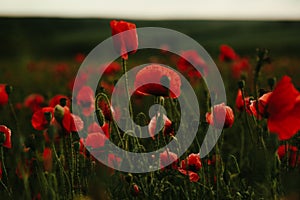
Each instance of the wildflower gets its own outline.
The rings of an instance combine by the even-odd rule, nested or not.
[[[191,153],[186,159],[181,161],[181,165],[179,169],[178,169],[180,173],[185,174],[183,175],[188,175],[191,182],[197,182],[199,179],[200,178],[198,174],[197,174],[202,166],[201,160],[200,159],[199,154],[197,154]]]
[[[190,78],[200,78],[208,73],[208,69],[206,64],[205,61],[199,56],[197,51],[193,50],[189,50],[181,53],[181,55],[177,63],[177,67],[179,70],[181,72],[185,74]],[[202,71],[201,72],[201,75],[200,73],[198,70]]]
[[[74,58],[74,60],[78,63],[82,63],[84,61],[85,57],[86,56],[82,53],[77,53]]]
[[[289,162],[289,165],[293,167],[295,167],[297,163],[299,164],[300,162],[300,157],[298,157],[298,161],[297,160],[297,156],[298,148],[294,146],[290,145],[282,145],[278,147],[277,152],[278,155],[281,160],[282,160],[288,155],[289,157],[287,158]]]
[[[169,151],[170,150],[165,150],[164,152],[160,153],[160,168],[163,169],[168,168],[177,169],[178,158],[177,154],[174,153]],[[172,163],[171,165],[169,164]]]
[[[164,125],[164,129],[163,131],[164,135],[168,135],[169,134],[174,135],[174,131],[172,127],[172,123],[170,119],[165,115],[163,115],[163,120],[162,118]],[[160,114],[157,115],[159,116],[153,116],[149,123],[148,128],[149,133],[153,140],[154,138],[155,140],[155,132],[157,125],[157,120],[160,116]]]
[[[27,96],[24,101],[24,106],[32,110],[32,112],[35,112],[41,109],[44,104],[45,99],[44,98],[42,95],[38,94],[30,94],[32,95]]]
[[[249,107],[253,115],[260,119],[263,117],[267,117],[267,105],[270,97],[272,93],[273,92],[268,92],[261,96],[258,100],[258,105],[256,101],[252,101]],[[258,111],[257,113],[257,109],[258,107]]]
[[[240,59],[236,59],[232,65],[232,69],[231,67],[233,77],[237,78],[241,78],[240,77],[243,72],[247,72],[249,70],[250,66],[249,62],[247,58],[238,58]]]
[[[62,124],[66,131],[71,132],[77,132],[82,130],[84,126],[84,124],[81,118],[80,117],[69,112],[66,112],[64,115],[62,122]]]
[[[95,109],[95,104],[94,106],[95,99],[93,90],[88,86],[83,86],[79,91],[77,95],[77,104],[82,107],[82,111],[83,115],[87,117],[91,115],[91,113],[93,113]]]
[[[86,139],[85,140],[85,145],[94,149],[100,148],[104,146],[106,141],[108,140],[109,136],[108,124],[106,122],[101,128],[100,126],[96,124],[96,122],[92,124],[88,127],[88,135]]]
[[[235,52],[230,46],[226,45],[225,46],[224,44],[220,46],[220,55],[219,57],[220,61],[232,61],[238,58],[238,56]]]
[[[242,92],[239,88],[236,99],[236,105],[235,103],[236,108],[240,111],[243,111],[244,109],[244,101],[242,96]],[[247,112],[249,112],[249,107],[251,103],[252,97],[245,97],[245,101]]]
[[[53,123],[54,117],[54,108],[50,107],[45,107],[35,112],[32,117],[31,122],[32,125],[34,129],[41,131],[41,130],[45,130],[49,126],[52,121]]]
[[[57,105],[65,106],[65,105],[69,107],[70,107],[70,100],[67,96],[59,94],[57,95],[56,95],[50,99],[49,104],[49,106],[54,108]]]
[[[132,190],[131,190],[133,195],[136,196],[139,194],[140,190],[137,184],[133,184],[132,186]]]
[[[7,93],[6,89],[7,85],[5,84],[0,84],[0,106],[6,105],[7,104],[9,99],[9,95]]]
[[[114,75],[119,72],[121,71],[121,65],[117,62],[113,62],[111,63],[107,66],[106,67],[105,72],[104,70],[103,75],[108,75],[106,76]]]
[[[45,147],[47,148],[44,148],[43,154],[43,158],[44,170],[49,172],[52,171],[52,151],[49,147]]]
[[[124,21],[120,21],[112,20],[110,23],[111,28],[113,37],[113,40],[116,51],[120,53],[123,59],[127,60],[128,58],[128,52],[132,53],[132,54],[136,52],[138,47],[138,38],[136,30],[136,26],[135,24]],[[119,33],[123,32],[126,31],[130,31],[120,35]]]
[[[122,160],[122,159],[114,154],[110,153],[109,155],[108,153],[108,164],[109,166],[113,166],[114,167],[112,168],[109,168],[109,171],[108,171],[110,175],[113,175],[114,173],[114,169],[113,168],[118,168],[120,167]]]
[[[11,140],[11,130],[5,126],[4,125],[0,125],[0,145],[4,146],[2,147],[10,148],[12,147]]]
[[[277,84],[272,92],[267,93],[260,97],[257,106],[255,100],[250,107],[252,112],[259,120],[263,117],[267,118],[267,122],[269,131],[278,135],[279,140],[287,140],[294,136],[300,128],[300,114],[299,116],[300,108],[300,94],[291,82],[291,78],[285,75]],[[256,108],[256,107],[258,107],[258,112]]]
[[[234,122],[234,114],[231,108],[223,103],[216,105],[213,108],[213,112],[211,113],[206,113],[206,121],[211,125],[215,126],[215,127],[220,129],[223,128],[228,128],[232,126]],[[226,118],[223,118],[224,116]],[[222,119],[224,119],[224,121],[223,121]],[[224,122],[224,124],[222,123]]]
[[[145,67],[138,72],[134,83],[135,88],[139,93],[148,95],[163,96],[167,97],[170,96],[171,98],[175,98],[179,97],[180,93],[181,81],[180,76],[174,71],[166,67],[156,64],[152,64]],[[170,87],[166,87],[162,85],[167,85]]]
[[[90,133],[99,132],[103,134],[108,138],[110,137],[109,131],[109,127],[108,123],[104,123],[104,125],[102,127],[98,125],[99,124],[95,122],[91,124],[88,128],[88,133]]]

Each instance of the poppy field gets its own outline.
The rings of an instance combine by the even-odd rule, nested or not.
[[[0,18],[0,25],[7,28],[1,32],[0,63],[0,199],[212,199],[300,199],[300,56],[299,22],[244,22],[200,21],[131,21],[100,19],[22,19]],[[211,91],[207,83],[212,69],[208,59],[197,50],[186,48],[176,55],[167,44],[160,40],[159,49],[139,49],[143,42],[137,28],[151,26],[173,29],[190,37],[202,45],[212,59],[221,76],[226,95],[226,101],[222,101],[220,90]],[[112,49],[119,57],[111,62],[95,67],[88,66],[89,54],[99,43],[112,36]],[[114,151],[114,146],[137,155],[142,159],[131,159]],[[192,87],[198,105],[184,92]],[[92,77],[98,77],[96,89],[90,85]],[[173,142],[176,148],[162,148]],[[121,89],[116,86],[124,76]],[[212,134],[211,140],[205,143],[208,134]],[[189,136],[194,133],[195,137],[189,142]],[[186,143],[191,144],[181,153]],[[129,76],[129,71],[134,71],[134,76]],[[188,120],[181,122],[186,115]],[[161,149],[157,154],[151,153]],[[189,81],[187,87],[184,80]]]

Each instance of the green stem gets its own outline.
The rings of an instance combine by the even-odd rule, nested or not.
[[[111,108],[110,110],[111,106],[107,96],[103,93],[101,93],[96,95],[95,106],[96,110],[101,108],[99,106],[99,102],[102,98],[103,99],[109,108],[110,115],[113,116],[112,113]],[[123,140],[119,131],[119,128],[116,123],[114,119],[112,119],[112,122],[114,126],[120,141],[122,146],[122,148],[124,148],[124,144]]]
[[[4,189],[7,193],[10,199],[13,199],[12,196],[11,192],[9,190],[5,184],[3,183],[2,179],[0,179],[0,183]]]
[[[6,169],[5,164],[5,160],[4,155],[3,146],[0,147],[1,155],[1,161],[2,167],[3,175],[5,178],[7,185],[9,185],[8,178],[7,170]]]
[[[122,67],[125,78],[125,82],[126,94],[129,101],[129,110],[130,116],[133,120],[133,111],[131,102],[129,92],[128,76],[127,71],[127,64],[125,59],[122,59]],[[131,128],[133,129],[134,128],[133,123]]]
[[[245,93],[244,88],[241,88],[243,102],[244,106],[244,110],[246,119],[246,123],[250,134],[252,143],[254,144],[253,132],[251,127],[250,124],[249,119],[247,113],[247,108],[248,110],[246,103],[245,97]]]
[[[71,184],[68,176],[64,169],[64,168],[57,154],[56,149],[54,143],[52,143],[52,148],[54,155],[55,158],[57,163],[58,163],[59,167],[60,170],[67,181],[68,187],[71,188]],[[69,194],[65,194],[63,195],[67,195]],[[63,178],[62,176],[61,178]]]

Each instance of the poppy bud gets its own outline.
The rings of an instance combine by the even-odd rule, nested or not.
[[[276,83],[276,77],[272,77],[274,78],[269,78],[268,80],[268,84],[271,90],[273,90],[274,86]]]
[[[129,173],[125,178],[125,180],[129,183],[131,183],[133,181],[133,177],[131,173]]]
[[[96,111],[96,115],[98,122],[100,126],[104,126],[103,125],[105,121],[105,118],[103,113],[101,109],[97,109]]]
[[[63,107],[67,105],[67,99],[65,98],[61,98],[60,101],[60,105]]]
[[[138,185],[137,184],[133,184],[132,189],[132,193],[135,197],[136,196],[138,195],[140,191]]]
[[[239,88],[242,89],[245,87],[245,81],[244,80],[240,80],[238,83]]]
[[[5,89],[7,94],[10,95],[12,93],[13,87],[9,85],[6,85]]]
[[[64,115],[64,108],[60,105],[56,105],[54,111],[54,116],[57,121],[61,121],[63,119]]]

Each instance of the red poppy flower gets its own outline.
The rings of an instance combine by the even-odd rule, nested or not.
[[[244,109],[244,101],[242,96],[242,92],[239,88],[238,93],[236,99],[236,104],[235,104],[237,109],[240,111],[243,111]],[[245,100],[247,112],[249,112],[249,107],[251,103],[251,97],[245,97]]]
[[[75,82],[75,78],[72,80],[68,82],[67,87],[71,90],[79,91],[79,90],[82,86],[86,85],[87,81],[89,77],[89,73],[85,72],[82,72],[76,76],[76,83],[77,81],[76,88],[74,84]]]
[[[284,146],[286,145],[282,145],[278,147],[277,153],[280,159],[282,160],[287,156],[287,152],[288,150],[288,154],[289,158],[288,156],[289,164],[290,166],[295,167],[297,163],[297,161],[299,165],[300,163],[300,157],[298,157],[298,161],[297,160],[297,156],[298,148],[294,146],[290,145]]]
[[[200,159],[199,154],[197,154],[191,153],[186,159],[181,161],[181,167],[177,170],[180,170],[178,171],[185,175],[188,175],[191,182],[197,182],[199,179],[200,178],[198,174],[197,173],[200,169],[202,166],[201,160]]]
[[[258,106],[256,101],[252,101],[250,105],[249,106],[250,110],[252,114],[260,119],[263,117],[267,117],[267,105],[269,101],[270,95],[271,97],[272,92],[269,92],[261,96],[258,100]],[[257,109],[258,107],[258,111],[257,113]]]
[[[117,62],[113,62],[108,65],[110,66],[106,66],[106,68],[104,72],[103,73],[103,74],[108,76],[113,75],[114,75],[119,72],[121,71],[121,65]]]
[[[289,139],[295,135],[300,128],[300,94],[291,82],[291,78],[285,75],[278,83],[272,93],[268,99],[267,107],[268,123],[268,127],[270,132],[278,134],[280,140],[285,140]]]
[[[69,132],[77,132],[82,130],[84,126],[84,124],[81,118],[78,116],[71,113],[68,107],[65,106],[64,108],[64,112],[62,120],[62,124],[65,130]]]
[[[164,135],[168,135],[169,134],[174,135],[174,131],[172,127],[172,123],[170,119],[165,115],[163,115],[164,126],[164,130],[163,131]],[[148,128],[149,133],[153,140],[154,138],[155,140],[155,132],[157,121],[157,117],[161,116],[160,115],[160,114],[156,117],[157,116],[153,116],[149,123]]]
[[[108,154],[108,164],[116,167],[120,166],[122,159],[119,157],[113,154]]]
[[[11,130],[5,126],[4,125],[0,125],[0,134],[2,134],[4,135],[0,137],[3,138],[3,141],[0,141],[1,142],[0,145],[2,144],[3,147],[10,148],[12,147],[11,140]]]
[[[137,51],[138,45],[138,38],[136,30],[136,26],[135,24],[124,21],[119,21],[113,20],[110,22],[111,30],[112,30],[113,40],[116,51],[120,53],[123,59],[128,59],[128,55],[127,51],[130,51],[130,53],[134,53]],[[126,33],[119,35],[118,34],[125,31],[130,31]]]
[[[219,57],[220,61],[232,61],[238,58],[238,56],[235,52],[230,46],[226,45],[221,45],[220,48],[220,55]]]
[[[56,65],[53,68],[53,70],[54,76],[65,77],[69,74],[70,68],[68,64],[66,63],[60,63]]]
[[[133,184],[132,188],[132,192],[134,196],[137,196],[139,194],[140,190],[137,184]]]
[[[202,166],[202,165],[199,154],[195,154],[194,153],[190,154],[187,158],[187,159],[181,161],[181,168],[186,169],[188,169],[194,171],[199,171]]]
[[[180,168],[179,167],[178,171],[183,174],[186,175],[190,176],[189,177],[190,182],[198,182],[200,178],[198,174],[195,172],[188,170]]]
[[[84,61],[85,57],[86,56],[82,53],[78,53],[74,56],[76,57],[74,58],[77,63],[82,63]]]
[[[45,101],[43,96],[39,94],[32,94],[28,96],[27,96],[24,101],[24,106],[31,109],[33,113],[34,112],[35,112],[41,109],[44,103],[44,101]]]
[[[135,89],[138,92],[142,94],[168,97],[175,98],[179,97],[180,93],[181,81],[180,76],[173,70],[163,66],[156,64],[152,64],[145,67],[138,72],[134,83]],[[169,85],[169,88],[163,87],[162,83]]]
[[[104,88],[105,92],[109,94],[113,94],[112,93],[114,90],[114,85],[111,83],[106,82],[108,81],[101,81],[101,87]],[[113,76],[112,76],[112,77],[116,78]]]
[[[79,91],[77,95],[77,104],[82,107],[82,109],[83,115],[88,116],[90,116],[95,110],[95,104],[94,106],[95,99],[93,90],[88,86],[83,86]]]
[[[46,147],[43,152],[43,158],[44,170],[49,172],[52,171],[52,150],[50,148]]]
[[[34,129],[41,131],[41,130],[45,130],[49,126],[52,121],[53,123],[54,117],[54,108],[50,107],[45,107],[35,112],[32,117],[31,122],[32,125]]]
[[[231,108],[223,103],[216,105],[213,108],[213,113],[206,113],[206,121],[211,125],[215,126],[215,127],[220,129],[223,128],[228,128],[232,126],[234,122],[234,114]],[[222,125],[223,123],[222,118],[225,114],[224,125]]]
[[[250,66],[249,62],[247,58],[239,58],[241,59],[236,59],[232,66],[232,74],[234,78],[240,78],[242,73],[245,72],[247,72],[249,70]]]
[[[94,149],[95,149],[99,148],[104,147],[105,143],[108,139],[105,134],[101,131],[102,132],[95,132],[89,133],[86,139],[85,140],[85,145]]]
[[[0,106],[6,105],[8,103],[8,99],[9,97],[6,91],[6,85],[4,84],[0,84]]]
[[[201,76],[205,76],[208,72],[208,70],[207,66],[205,62],[198,53],[197,51],[193,50],[189,50],[181,53],[181,55],[177,63],[177,67],[179,71],[185,74],[191,78],[201,78]],[[198,70],[200,70],[202,74],[200,74]],[[196,66],[199,69],[195,69]],[[188,61],[189,59],[190,61],[190,62]]]
[[[88,133],[92,133],[97,132],[104,134],[108,139],[110,137],[109,128],[109,127],[108,123],[104,123],[102,127],[99,126],[98,123],[95,122],[91,124],[88,128]]]
[[[166,150],[162,153],[160,153],[160,167],[162,170],[166,168],[169,169],[167,168],[177,169],[178,158],[177,154],[174,153],[167,150]],[[169,164],[171,165],[167,166],[167,164]],[[171,164],[169,163],[173,163]]]
[[[70,107],[70,101],[68,97],[64,95],[59,94],[57,95],[56,95],[50,99],[49,103],[49,107],[53,107],[53,108],[57,105],[61,105],[62,102],[61,102],[64,98],[66,101],[66,106]]]

